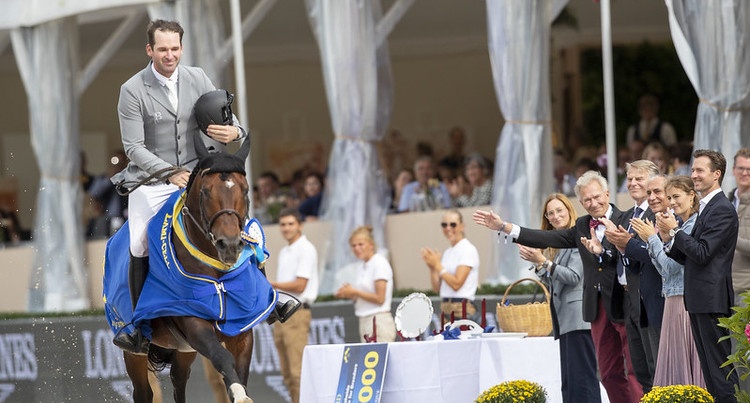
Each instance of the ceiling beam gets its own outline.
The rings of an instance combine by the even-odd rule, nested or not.
[[[253,8],[249,14],[242,20],[242,37],[244,41],[253,32],[275,4],[277,0],[260,0]],[[230,36],[225,43],[221,47],[217,54],[217,60],[221,61],[222,64],[221,68],[225,67],[233,57],[233,38]]]
[[[91,59],[81,73],[76,90],[79,96],[83,93],[115,53],[118,52],[121,46],[128,38],[130,34],[141,22],[147,13],[146,8],[141,8],[130,12],[128,16],[121,22],[117,28],[107,39]]]

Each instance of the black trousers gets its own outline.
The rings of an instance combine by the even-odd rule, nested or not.
[[[600,384],[597,374],[597,361],[593,342],[590,330],[576,330],[561,335],[559,340],[562,390],[563,403],[597,403],[601,402]]]
[[[718,343],[718,339],[729,334],[728,330],[718,326],[718,318],[724,315],[714,313],[700,314],[689,313],[691,327],[708,392],[714,397],[716,403],[737,403],[734,393],[734,385],[738,384],[738,377],[735,370],[729,375],[734,366],[720,367],[731,353],[731,344],[728,339]]]

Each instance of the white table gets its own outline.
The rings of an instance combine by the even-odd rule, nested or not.
[[[484,390],[503,381],[523,379],[539,383],[546,389],[551,402],[562,402],[558,343],[550,337],[516,338],[499,337],[463,340],[395,342],[389,345],[388,360],[381,401],[383,403],[422,402],[439,403],[471,403]],[[304,350],[301,379],[301,403],[332,403],[335,398],[344,344],[330,345],[309,345]],[[602,402],[609,402],[602,387]]]

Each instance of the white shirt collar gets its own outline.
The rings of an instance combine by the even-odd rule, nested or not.
[[[179,67],[177,67],[171,77],[169,78],[166,77],[157,71],[154,66],[153,61],[150,65],[152,71],[157,79],[162,85],[166,85],[166,82],[169,80],[173,81],[176,83],[178,79],[179,69]]]
[[[723,190],[719,187],[705,196],[700,199],[699,204],[699,214],[702,213],[702,212],[705,207],[710,201],[712,198],[722,191]]]

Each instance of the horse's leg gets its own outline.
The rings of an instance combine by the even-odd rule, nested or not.
[[[195,359],[197,353],[193,352],[183,352],[175,351],[170,372],[170,377],[173,387],[173,396],[176,403],[186,403],[186,390],[187,382],[190,376],[191,370],[191,365]]]
[[[126,370],[134,388],[133,395],[133,399],[134,403],[152,403],[153,395],[148,378],[148,363],[147,356],[143,355],[137,355],[124,351],[123,352]]]
[[[235,368],[243,385],[247,385],[249,374],[249,368],[252,357],[254,339],[252,330],[245,333],[229,338],[225,342],[226,348],[232,355],[235,359]]]
[[[174,320],[182,331],[191,347],[195,349],[198,353],[209,359],[218,372],[223,376],[233,403],[252,403],[252,399],[247,396],[244,384],[239,377],[235,368],[235,361],[233,356],[227,349],[223,347],[216,334],[211,323],[205,320],[193,317],[174,317]]]

